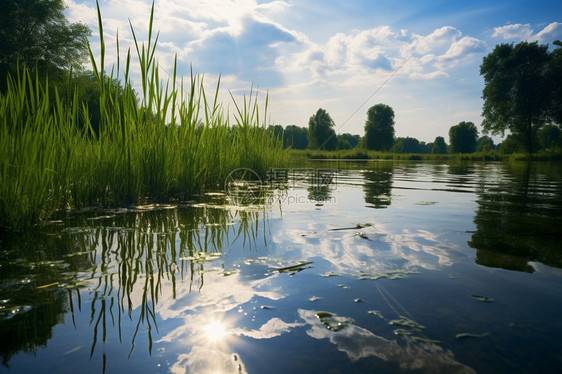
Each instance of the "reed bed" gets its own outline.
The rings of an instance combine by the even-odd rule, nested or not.
[[[166,202],[187,199],[203,191],[221,189],[228,174],[239,167],[249,168],[263,176],[269,168],[285,165],[289,156],[282,150],[282,142],[266,131],[267,97],[261,111],[257,93],[251,90],[241,103],[234,102],[232,115],[219,100],[220,78],[212,96],[205,93],[203,76],[191,73],[187,83],[177,77],[177,58],[174,62],[173,75],[166,80],[161,78],[155,56],[158,35],[154,40],[152,30],[154,6],[150,17],[148,42],[139,43],[132,27],[140,70],[141,98],[137,98],[130,75],[131,53],[130,48],[122,68],[119,58],[109,75],[104,71],[105,47],[101,13],[98,4],[98,21],[102,56],[97,62],[90,50],[92,69],[100,85],[100,117],[99,132],[94,132],[89,121],[88,107],[83,104],[75,91],[71,99],[63,99],[56,88],[49,87],[48,79],[31,73],[25,66],[8,79],[6,92],[0,96],[0,231],[17,231],[30,228],[58,211],[93,206],[124,206],[152,202]],[[114,84],[116,77],[123,77],[122,86]]]

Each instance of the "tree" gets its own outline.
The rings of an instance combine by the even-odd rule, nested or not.
[[[295,126],[296,125],[290,125],[285,128],[283,142],[284,140],[284,148],[288,148],[290,145],[294,149],[306,149],[308,145],[308,140],[307,135],[308,131],[307,128]]]
[[[393,150],[397,153],[420,153],[420,145],[419,141],[415,138],[407,137],[401,137],[396,139],[394,144],[402,143],[402,146],[398,145],[395,149],[393,146]]]
[[[479,138],[477,143],[476,150],[478,152],[485,152],[496,149],[493,141],[494,140],[489,137],[484,135],[480,138]]]
[[[347,149],[351,149],[353,148],[351,144],[347,138],[342,135],[337,135],[338,143],[338,149],[343,150]]]
[[[392,147],[394,140],[394,110],[389,106],[381,103],[373,106],[367,111],[367,119],[365,125],[365,144],[367,149],[387,151]]]
[[[5,85],[7,74],[16,70],[18,61],[31,69],[39,68],[41,73],[54,71],[67,70],[72,67],[80,69],[81,64],[88,55],[88,38],[92,33],[86,25],[79,23],[69,23],[63,13],[65,6],[63,0],[3,0],[0,15],[0,84]]]
[[[561,145],[561,133],[560,128],[554,125],[547,125],[541,129],[538,134],[538,138],[541,149],[552,149],[557,147]]]
[[[551,85],[550,90],[551,94],[550,113],[550,117],[556,124],[562,125],[562,42],[558,40],[553,43],[556,47],[551,53],[551,60],[548,71],[548,81]]]
[[[435,138],[431,151],[432,154],[446,154],[447,152],[447,145],[445,142],[444,138],[440,136],[439,136]]]
[[[506,154],[511,154],[515,152],[520,152],[524,151],[525,148],[518,138],[514,135],[510,133],[502,143],[500,143],[499,148],[500,152]]]
[[[538,130],[546,124],[552,112],[552,92],[553,86],[561,87],[562,81],[553,83],[549,82],[549,72],[551,57],[548,51],[548,45],[540,45],[536,42],[521,42],[516,45],[510,44],[501,44],[496,46],[492,53],[484,57],[479,73],[484,77],[485,86],[483,90],[484,105],[482,114],[484,118],[482,124],[484,131],[503,135],[507,128],[525,145],[528,152],[533,153],[533,142]]]
[[[470,153],[474,152],[476,146],[478,131],[475,125],[471,122],[467,122],[463,121],[456,125],[451,127],[449,131],[449,137],[451,149],[451,153]]]
[[[335,132],[333,128],[335,126],[334,122],[326,110],[321,108],[309,119],[308,134],[308,148],[313,149],[336,150],[338,145],[338,140]]]
[[[345,134],[338,135],[338,139],[340,139],[340,137],[348,141],[352,149],[353,148],[354,148],[359,144],[361,137],[360,135],[355,135],[347,133],[343,133]]]

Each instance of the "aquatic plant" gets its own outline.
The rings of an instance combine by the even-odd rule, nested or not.
[[[249,168],[263,176],[269,168],[285,165],[288,155],[282,151],[282,139],[275,138],[266,131],[267,96],[263,110],[259,105],[257,92],[252,89],[241,103],[234,102],[234,127],[230,124],[231,115],[219,100],[220,77],[213,95],[206,94],[203,76],[191,73],[187,83],[177,76],[178,64],[175,58],[172,76],[166,80],[162,79],[155,57],[158,36],[153,38],[154,5],[150,17],[147,43],[140,43],[131,24],[140,71],[141,98],[137,98],[130,75],[132,55],[129,49],[122,67],[119,57],[108,75],[105,64],[105,45],[101,11],[98,3],[98,23],[101,51],[98,62],[90,49],[91,66],[100,88],[100,128],[94,131],[90,122],[89,108],[80,100],[76,91],[65,100],[56,88],[50,89],[48,79],[32,73],[24,67],[8,79],[6,92],[0,96],[0,230],[13,231],[29,228],[57,211],[88,206],[119,206],[188,199],[201,191],[221,188],[230,171],[242,167]],[[115,83],[118,77],[123,77],[122,86]]]

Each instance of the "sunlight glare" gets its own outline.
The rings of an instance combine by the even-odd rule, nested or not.
[[[205,330],[205,334],[207,338],[210,342],[216,342],[222,340],[225,336],[226,335],[225,326],[221,323],[216,321],[206,326]]]

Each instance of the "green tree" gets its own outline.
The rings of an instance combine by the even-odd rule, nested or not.
[[[478,152],[484,152],[496,149],[493,141],[494,140],[489,137],[484,135],[478,139],[476,150]]]
[[[342,140],[343,139],[344,139],[348,141],[352,149],[353,148],[354,148],[359,144],[361,137],[360,135],[355,135],[347,133],[343,133],[345,134],[338,135],[338,140],[340,136]]]
[[[347,138],[342,135],[337,135],[338,143],[338,149],[342,150],[346,149],[350,149],[354,148],[351,146],[351,144]]]
[[[548,51],[548,45],[540,45],[536,42],[521,42],[516,45],[510,44],[499,44],[488,56],[484,57],[479,73],[484,77],[485,86],[483,90],[484,105],[482,114],[484,118],[482,124],[484,131],[494,134],[503,134],[508,128],[512,134],[516,135],[525,146],[528,152],[533,153],[533,141],[539,129],[545,125],[551,112],[553,83],[549,82],[548,72],[550,65],[551,57]],[[561,86],[562,82],[558,81],[556,85]]]
[[[512,134],[509,134],[503,142],[499,144],[499,149],[501,153],[507,154],[511,154],[515,152],[522,152],[526,149],[525,148],[524,146],[516,136]]]
[[[439,136],[435,138],[431,151],[432,154],[446,154],[447,152],[447,145],[445,142],[444,138],[440,136]]]
[[[399,137],[401,138],[396,138],[395,143],[396,144],[401,142],[402,146],[398,145],[395,149],[393,146],[393,148],[396,152],[394,153],[421,153],[420,150],[420,145],[419,141],[415,138],[407,137]]]
[[[558,40],[553,43],[556,47],[551,53],[551,60],[548,71],[548,81],[550,84],[551,99],[550,108],[550,117],[556,124],[562,125],[562,42]]]
[[[478,131],[475,125],[471,122],[467,122],[463,121],[456,125],[451,127],[449,131],[449,138],[451,149],[451,153],[470,153],[474,152],[476,146]]]
[[[309,119],[308,134],[308,149],[314,149],[333,150],[337,149],[338,141],[336,134],[333,128],[335,126],[334,122],[327,111],[321,108]]]
[[[308,136],[307,138],[308,129],[303,127],[299,127],[294,125],[290,125],[285,128],[284,135],[284,148],[288,148],[290,145],[294,149],[306,149],[308,145]]]
[[[389,106],[381,103],[373,106],[367,111],[367,119],[365,125],[365,145],[367,149],[386,151],[390,149],[394,142],[394,110]]]
[[[3,0],[0,15],[0,84],[4,87],[7,74],[15,71],[18,61],[31,69],[38,68],[41,73],[49,72],[50,76],[71,68],[80,69],[81,64],[88,56],[88,38],[92,33],[86,25],[79,23],[69,23],[63,13],[65,6],[63,0]]]
[[[551,124],[545,126],[538,132],[538,136],[539,144],[542,149],[552,149],[557,147],[561,145],[561,132],[559,127]]]

